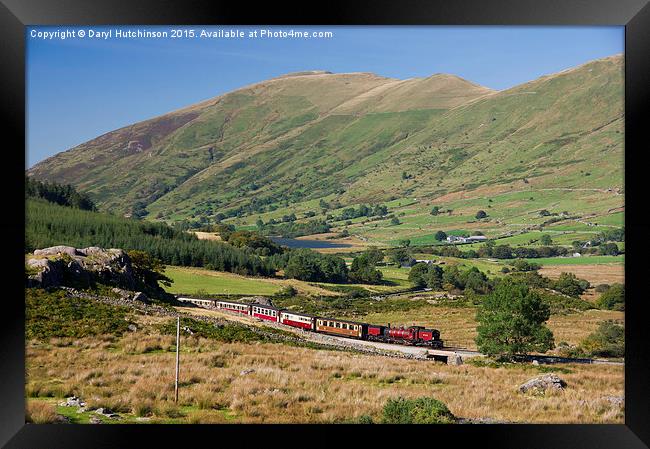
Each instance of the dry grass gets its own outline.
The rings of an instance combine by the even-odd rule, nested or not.
[[[565,392],[539,397],[526,396],[517,391],[517,386],[539,373],[535,367],[495,368],[466,365],[456,367],[436,363],[285,346],[278,344],[222,344],[202,339],[187,338],[182,349],[180,400],[178,406],[173,405],[174,351],[165,352],[169,347],[169,337],[152,334],[143,337],[139,332],[112,342],[94,338],[72,341],[67,344],[30,344],[27,349],[28,371],[27,395],[40,396],[38,385],[58,386],[61,393],[75,394],[85,399],[90,407],[106,407],[125,413],[150,417],[152,422],[185,422],[189,423],[226,422],[258,423],[283,422],[339,422],[353,420],[363,415],[378,417],[387,399],[399,396],[408,397],[432,396],[444,401],[456,416],[470,418],[492,418],[506,421],[539,422],[623,423],[623,412],[603,399],[608,395],[623,395],[623,368],[619,366],[593,365],[565,365],[571,372],[559,375],[569,384]],[[149,347],[158,347],[163,350],[145,351]],[[246,375],[244,370],[255,370]]]
[[[48,424],[61,422],[61,417],[57,414],[54,405],[41,401],[27,401],[26,408],[26,417],[25,415],[26,422],[37,424]]]
[[[605,320],[609,320],[624,321],[624,312],[611,311],[605,310],[588,310],[579,314],[559,315],[553,315],[548,322],[548,326],[553,332],[556,344],[563,341],[573,345],[578,345],[587,336],[596,330],[599,323]]]
[[[558,279],[562,272],[569,272],[573,273],[579,278],[589,281],[592,285],[620,283],[624,284],[624,264],[603,264],[581,265],[574,265],[568,264],[566,265],[544,266],[538,271],[542,275],[554,279]]]

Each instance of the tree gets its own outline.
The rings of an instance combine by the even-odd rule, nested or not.
[[[551,236],[547,234],[543,234],[540,239],[540,243],[543,245],[547,245],[547,246],[552,244],[552,240]]]
[[[602,255],[609,255],[616,256],[619,254],[619,250],[617,244],[612,242],[608,243],[600,244],[599,249],[599,253]]]
[[[428,269],[425,278],[426,286],[430,288],[440,290],[442,287],[443,271],[441,267],[433,264],[428,264]]]
[[[320,254],[305,248],[292,251],[289,255],[285,270],[285,276],[305,281],[318,282],[322,282],[343,283],[347,281],[348,271],[344,260],[336,256]]]
[[[412,266],[408,276],[408,280],[416,287],[423,287],[427,285],[426,277],[428,273],[428,264],[421,262]]]
[[[476,219],[482,219],[487,217],[488,216],[486,212],[484,210],[480,210],[475,214]]]
[[[433,216],[437,216],[438,215],[440,211],[440,207],[438,206],[434,206],[431,210],[430,214]]]
[[[396,217],[392,217],[390,223],[393,225],[398,225],[400,224],[400,220]]]
[[[444,231],[440,230],[436,232],[434,236],[435,240],[440,241],[442,241],[446,239],[447,238],[447,234]]]
[[[575,297],[579,297],[589,286],[589,282],[585,280],[578,279],[574,273],[570,273],[562,272],[557,280],[553,284],[553,288],[558,291],[567,295]]]
[[[390,260],[400,266],[403,265],[409,265],[413,259],[410,253],[407,249],[403,248],[398,248],[390,253]]]
[[[403,239],[398,242],[399,246],[408,247],[409,247],[411,243],[410,239]]]
[[[360,255],[353,260],[350,270],[350,278],[355,282],[371,284],[376,284],[381,283],[384,274],[380,271],[375,269],[375,265],[380,261],[383,260],[383,253],[379,250],[375,248],[371,248]]]
[[[169,288],[173,282],[172,279],[164,275],[166,267],[160,260],[143,251],[134,250],[126,252],[130,259],[134,276],[146,286],[156,290],[159,288],[159,283]]]
[[[602,293],[596,301],[596,306],[602,309],[622,311],[625,309],[625,290],[624,285],[619,283],[615,283],[609,287],[606,291]]]
[[[530,352],[545,352],[554,348],[553,334],[544,324],[550,317],[550,306],[544,302],[539,294],[522,283],[508,278],[499,281],[492,293],[485,296],[476,316],[478,322],[476,342],[480,351],[489,356],[504,360],[510,360],[519,355],[524,355]]]

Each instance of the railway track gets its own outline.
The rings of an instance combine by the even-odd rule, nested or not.
[[[466,348],[452,346],[435,349],[419,346],[413,346],[347,338],[333,335],[311,332],[280,324],[229,313],[212,309],[206,309],[198,307],[175,307],[180,311],[192,314],[221,317],[233,321],[249,324],[253,322],[258,325],[280,329],[291,332],[308,341],[356,349],[367,352],[373,349],[389,353],[401,354],[406,357],[424,360],[438,360],[443,361],[456,360],[458,355],[462,360],[474,357],[485,356],[480,352]],[[595,364],[624,365],[624,362],[599,359],[577,358],[566,358],[557,356],[539,355],[530,355],[525,359],[531,362],[536,361],[541,364],[568,363]]]

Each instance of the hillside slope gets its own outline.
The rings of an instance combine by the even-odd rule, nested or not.
[[[347,205],[414,196],[423,208],[440,198],[510,191],[523,188],[622,189],[623,172],[623,58],[618,54],[502,91],[496,92],[451,75],[397,80],[366,73],[334,74],[323,72],[301,72],[258,83],[184,109],[116,130],[41,162],[28,171],[37,178],[69,183],[90,194],[102,209],[169,220],[206,216],[235,209],[252,219],[275,210],[304,210],[321,198]]]

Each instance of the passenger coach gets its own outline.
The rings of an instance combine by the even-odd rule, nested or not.
[[[217,309],[244,314],[246,315],[250,315],[250,305],[227,301],[218,300],[215,305]]]
[[[265,320],[276,322],[279,320],[280,310],[274,307],[265,305],[258,304],[250,305],[251,309],[251,316],[259,318]]]
[[[280,323],[294,327],[301,328],[306,330],[315,331],[315,317],[308,315],[285,311],[280,311]]]
[[[367,332],[367,325],[362,323],[326,318],[316,318],[316,331],[333,335],[341,336],[345,337],[363,339]]]

